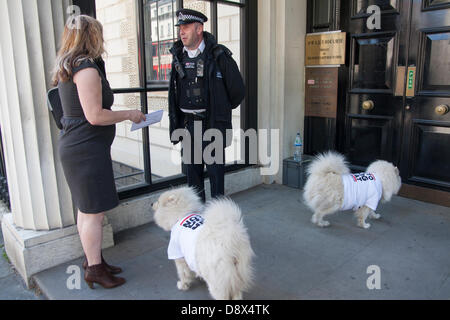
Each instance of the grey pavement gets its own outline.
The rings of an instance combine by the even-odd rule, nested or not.
[[[2,232],[0,227],[0,300],[43,300],[45,297],[38,292],[39,291],[34,289],[28,290],[21,276],[17,274],[15,270],[9,262],[6,256],[4,249],[4,244]]]
[[[301,191],[278,185],[264,185],[232,196],[242,209],[256,256],[255,262],[256,278],[255,287],[243,297],[250,300],[369,299],[373,300],[388,299],[450,299],[450,208],[398,197],[394,197],[390,203],[380,205],[378,212],[383,216],[381,220],[371,222],[372,226],[368,231],[358,228],[351,212],[342,212],[330,217],[331,227],[326,229],[318,228],[310,223],[311,214],[301,200]],[[121,266],[124,270],[123,275],[128,283],[118,288],[108,290],[98,286],[93,291],[81,280],[81,289],[68,290],[66,283],[70,275],[65,272],[70,265],[81,266],[81,258],[37,274],[34,279],[47,299],[79,299],[194,300],[210,299],[205,283],[198,280],[188,292],[181,292],[176,288],[177,278],[175,264],[167,259],[168,234],[152,223],[132,230],[128,230],[115,235],[115,247],[105,250],[104,255],[108,262]],[[367,273],[367,267],[377,265],[381,270],[381,290],[371,290],[367,289],[367,280],[372,275]]]

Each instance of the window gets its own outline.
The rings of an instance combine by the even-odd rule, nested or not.
[[[178,38],[175,12],[182,7],[190,8],[203,12],[210,19],[205,25],[205,30],[211,33],[232,51],[246,82],[248,94],[244,104],[233,112],[233,129],[256,129],[256,73],[257,61],[246,57],[256,57],[256,3],[247,1],[207,0],[96,0],[94,8],[96,18],[103,24],[105,43],[108,54],[105,59],[107,76],[115,95],[113,110],[140,109],[145,113],[163,109],[165,113],[161,123],[139,131],[131,132],[131,122],[117,124],[116,138],[112,148],[112,154],[117,188],[121,199],[146,193],[186,181],[181,169],[180,145],[174,146],[170,143],[168,119],[168,82],[170,78],[172,57],[169,51]],[[246,165],[240,163],[241,158],[239,136],[235,136],[232,147],[227,149],[227,171],[239,169]],[[83,5],[88,5],[93,10],[92,2],[83,0],[73,0],[74,4],[80,6],[83,13]]]
[[[172,58],[168,50],[175,43],[177,36],[176,31],[173,27],[175,20],[176,22],[175,13],[177,9],[177,4],[175,0],[144,0],[144,20],[145,40],[147,72],[146,78],[148,83],[155,81],[168,81],[170,78],[170,74]],[[150,33],[151,29],[160,31],[159,34],[156,32]],[[153,12],[153,15],[149,15],[148,12]],[[164,27],[165,25],[167,28],[166,33]],[[154,14],[159,11],[159,15]],[[153,54],[150,56],[150,52]],[[172,10],[173,7],[175,11]]]
[[[233,57],[237,63],[237,65],[241,67],[241,36],[242,32],[240,9],[239,7],[221,4],[217,4],[217,38],[218,42],[224,45],[232,51]],[[241,148],[241,137],[238,131],[235,130],[241,128],[241,106],[234,110],[233,111],[232,116],[233,128],[236,134],[233,135],[233,141],[231,146],[226,149],[226,161],[229,162],[242,161]]]
[[[138,2],[134,0],[111,1],[107,0],[96,0],[96,17],[102,23],[106,50],[105,64],[108,80],[113,89],[127,89],[120,92],[115,91],[113,110],[142,109],[141,96],[140,92],[132,89],[141,87],[141,71],[139,63],[139,37],[136,31],[139,24]],[[126,121],[116,125],[116,136],[111,149],[116,186],[119,192],[127,189],[145,186],[147,182],[145,148],[148,139],[145,139],[146,132],[142,131],[131,132],[131,121]]]

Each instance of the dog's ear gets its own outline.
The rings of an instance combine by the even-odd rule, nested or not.
[[[395,171],[397,175],[400,175],[400,171],[399,171],[398,167],[395,167]]]
[[[170,195],[167,200],[167,204],[176,204],[178,201],[178,199],[176,195]]]

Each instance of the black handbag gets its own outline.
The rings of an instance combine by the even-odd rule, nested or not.
[[[54,88],[48,91],[47,96],[47,105],[55,121],[56,125],[59,129],[63,129],[63,127],[61,123],[61,119],[63,116],[63,111],[58,89],[57,87]]]
[[[56,87],[48,91],[47,96],[47,105],[55,121],[57,127],[62,130],[63,128],[61,123],[61,119],[63,116],[63,111],[58,89],[57,87]],[[105,63],[103,59],[100,57],[94,60],[94,61],[100,70],[106,78]]]

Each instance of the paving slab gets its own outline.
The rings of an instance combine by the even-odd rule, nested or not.
[[[25,284],[21,276],[16,273],[12,265],[11,265],[6,257],[4,249],[4,244],[2,232],[0,227],[0,300],[41,300],[45,298],[33,289],[28,289]]]

